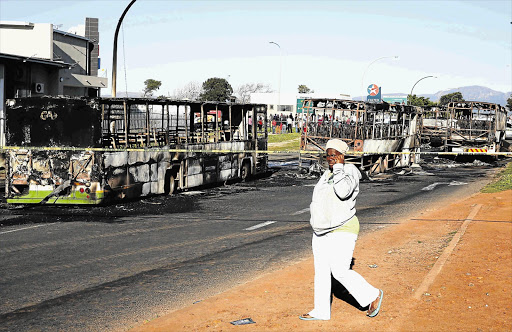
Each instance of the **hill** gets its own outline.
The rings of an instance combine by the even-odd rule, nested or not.
[[[434,94],[424,94],[420,96],[431,98],[429,99],[433,101],[438,101],[441,96],[452,93],[457,92],[461,92],[465,100],[472,101],[482,101],[499,104],[506,107],[507,101],[512,92],[505,93],[493,90],[489,88],[481,86],[467,86],[441,91]]]

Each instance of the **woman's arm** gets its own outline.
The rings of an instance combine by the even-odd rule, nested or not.
[[[333,171],[334,177],[333,176],[334,184],[334,190],[336,194],[339,198],[343,200],[349,198],[358,187],[359,185],[359,176],[358,176],[352,172],[353,168],[344,164],[340,163],[336,163],[333,167]]]

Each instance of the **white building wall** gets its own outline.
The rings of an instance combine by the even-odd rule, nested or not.
[[[250,98],[250,103],[262,104],[266,104],[269,116],[270,115],[278,114],[282,113],[287,115],[296,113],[296,101],[297,95],[292,93],[251,93]]]
[[[89,41],[73,37],[73,35],[64,35],[55,31],[53,34],[54,51],[54,55],[62,61],[73,65],[70,73],[85,75],[89,74],[88,72]]]
[[[52,60],[53,58],[53,26],[49,23],[45,23],[37,24],[25,22],[18,22],[0,21],[0,53],[4,53],[27,57],[33,57]]]

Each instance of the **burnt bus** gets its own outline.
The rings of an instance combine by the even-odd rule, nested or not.
[[[266,105],[181,101],[139,98],[100,98],[42,97],[12,99],[7,101],[5,126],[6,146],[6,177],[5,196],[8,203],[33,204],[101,204],[159,194],[172,194],[176,191],[239,179],[266,172],[268,156],[263,151],[267,150],[266,120],[263,126],[251,126],[252,119],[266,119]]]
[[[301,128],[301,152],[299,166],[303,168],[322,167],[327,165],[324,154],[318,152],[325,151],[325,145],[329,139],[337,138],[346,142],[350,148],[345,157],[346,162],[355,164],[365,176],[370,176],[395,168],[408,166],[419,161],[420,143],[419,138],[419,120],[423,110],[419,107],[397,104],[375,103],[338,99],[316,99],[303,99],[302,112],[299,116],[299,123]]]
[[[453,152],[499,152],[503,150],[503,146],[506,134],[506,122],[507,115],[506,108],[494,103],[475,101],[458,101],[449,103],[444,107],[439,107],[424,113],[422,119],[422,140],[430,143],[434,146],[442,147],[444,151]]]

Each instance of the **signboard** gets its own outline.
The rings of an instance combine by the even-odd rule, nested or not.
[[[407,97],[405,96],[387,96],[382,98],[383,101],[390,104],[407,104]]]
[[[368,94],[367,99],[368,102],[381,102],[381,91],[382,89],[375,84],[372,84],[368,86],[367,90]]]
[[[304,99],[302,98],[297,98],[296,113],[302,113],[303,109],[303,103]]]
[[[304,109],[303,108],[303,104],[305,99],[303,98],[297,98],[297,104],[296,113],[303,113]],[[309,108],[308,113],[313,113],[313,110]],[[290,111],[291,111],[291,109],[287,110]],[[283,108],[283,105],[282,106]]]

